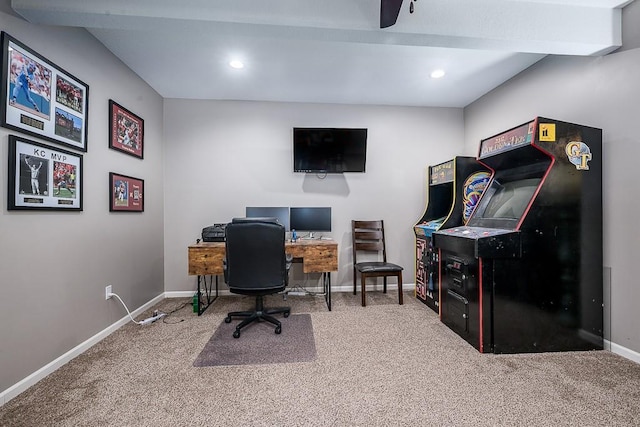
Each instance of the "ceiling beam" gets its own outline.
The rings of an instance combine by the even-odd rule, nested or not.
[[[628,0],[457,0],[433,0],[418,2],[412,15],[407,12],[409,3],[405,1],[395,26],[385,29],[379,29],[379,2],[370,0],[350,1],[338,0],[308,1],[302,0],[213,2],[206,0],[185,0],[178,2],[171,0],[112,0],[108,2],[89,2],[85,0],[12,0],[12,8],[30,22],[42,24],[83,27],[91,29],[122,29],[148,31],[169,31],[186,32],[194,26],[209,36],[221,33],[253,37],[277,37],[327,41],[492,50],[527,53],[577,55],[601,55],[621,47],[621,5],[627,4]]]

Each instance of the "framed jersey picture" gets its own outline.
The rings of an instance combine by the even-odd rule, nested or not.
[[[77,78],[10,36],[6,32],[2,32],[2,79],[0,90],[1,125],[7,128],[41,138],[82,151],[87,152],[89,86]]]
[[[109,188],[110,212],[144,212],[144,180],[121,174],[109,172]]]
[[[141,159],[143,158],[144,140],[144,122],[145,121],[113,100],[109,100],[109,147]]]

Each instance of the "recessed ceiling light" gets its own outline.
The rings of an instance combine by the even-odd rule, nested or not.
[[[229,62],[229,64],[230,66],[235,69],[240,69],[244,68],[244,64],[241,61],[237,60],[233,60]]]
[[[443,77],[445,75],[445,71],[441,69],[438,69],[431,72],[430,77],[436,79]]]

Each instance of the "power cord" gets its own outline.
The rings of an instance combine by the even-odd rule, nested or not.
[[[192,301],[190,300],[180,305],[176,308],[172,310],[167,313],[165,318],[163,318],[163,323],[168,324],[176,324],[184,321],[185,319],[183,318],[177,321],[168,322],[167,319],[168,321],[169,316],[178,311],[181,310],[187,306],[191,306],[192,305]]]
[[[139,325],[147,325],[156,321],[166,316],[166,313],[155,311],[153,316],[148,318],[141,321],[136,321],[132,316],[128,308],[122,299],[117,294],[113,292],[109,294],[110,298],[112,295],[118,299],[125,309],[132,322]]]
[[[325,292],[317,292],[307,289],[308,277],[306,277],[304,281],[301,285],[296,285],[288,286],[286,290],[283,291],[283,295],[285,300],[288,295],[298,296],[301,295],[312,296],[316,296],[325,295]]]

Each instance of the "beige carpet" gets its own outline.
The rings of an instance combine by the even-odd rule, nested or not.
[[[404,306],[397,305],[397,295],[371,292],[365,308],[359,306],[359,295],[334,294],[333,311],[328,312],[321,297],[289,297],[292,314],[311,313],[318,358],[311,362],[194,368],[193,363],[229,310],[249,308],[255,301],[238,297],[222,297],[200,317],[192,314],[190,305],[159,322],[146,327],[129,324],[0,408],[0,426],[486,426],[640,426],[640,365],[606,351],[512,355],[482,355],[437,320],[435,313],[406,293]],[[157,307],[165,312],[178,307],[181,301],[165,300]]]

